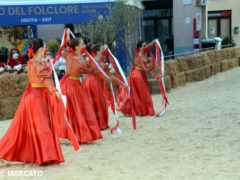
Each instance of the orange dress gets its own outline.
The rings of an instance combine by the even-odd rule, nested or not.
[[[80,83],[80,78],[83,73],[89,73],[89,68],[88,64],[84,59],[80,59],[72,53],[69,52],[64,55],[66,60],[66,67],[67,71],[65,75],[60,82],[63,94],[67,96],[67,117],[72,128],[79,142],[80,143],[84,143],[97,140],[102,139],[102,135],[100,129],[98,125],[97,118],[87,94],[81,82]]]
[[[137,56],[135,59],[134,65],[132,69],[129,77],[128,80],[130,86],[131,92],[131,103],[128,102],[128,101],[124,101],[124,99],[126,100],[126,97],[121,97],[124,93],[124,89],[122,88],[119,90],[118,95],[118,99],[123,99],[123,102],[120,106],[119,108],[121,112],[122,112],[126,115],[131,115],[132,113],[132,106],[136,115],[143,116],[150,115],[154,115],[155,113],[152,98],[150,92],[150,88],[147,79],[146,72],[150,72],[154,75],[155,75],[153,70],[152,72],[152,68],[147,58],[147,54],[146,54],[149,48],[146,48],[143,50],[144,56]]]
[[[4,159],[8,161],[15,161],[35,163],[39,164],[60,163],[64,161],[62,152],[57,134],[54,123],[56,122],[56,117],[54,114],[52,104],[53,106],[52,99],[57,97],[50,96],[50,92],[56,91],[53,83],[50,69],[46,62],[41,62],[34,60],[28,61],[29,85],[27,89],[23,94],[22,98],[15,115],[9,128],[5,134],[0,141],[0,158]]]

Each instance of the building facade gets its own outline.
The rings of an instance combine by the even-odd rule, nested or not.
[[[239,18],[240,16],[240,1],[238,0],[227,0],[229,1],[223,0],[208,0],[208,36],[210,37],[214,37],[216,36],[226,40],[227,39],[233,39],[236,45],[236,46],[240,46],[240,33],[239,35],[240,28],[239,30],[240,22]]]
[[[144,15],[144,20],[145,40],[149,41],[154,38],[159,38],[162,45],[166,50],[165,55],[170,55],[166,51],[167,51],[166,47],[169,42],[169,39],[173,38],[173,54],[181,54],[190,52],[194,52],[194,48],[200,48],[201,44],[201,38],[205,38],[207,36],[206,29],[207,18],[206,13],[206,6],[207,2],[203,2],[198,0],[143,0],[143,5],[145,6]]]

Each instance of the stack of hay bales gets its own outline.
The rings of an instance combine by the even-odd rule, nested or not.
[[[224,49],[220,51],[217,52],[220,54],[221,64],[221,72],[223,72],[233,68],[237,66],[239,66],[239,58],[236,56],[235,58],[235,53],[239,52],[233,48],[226,48],[228,49]]]
[[[211,75],[214,75],[220,72],[221,72],[221,68],[220,55],[215,52],[217,51],[207,51],[204,53],[206,53],[209,58],[209,59],[211,63],[210,65],[211,69]]]
[[[181,73],[179,76],[180,71],[178,62],[175,60],[169,60],[165,62],[165,78],[167,77],[171,82],[171,88],[174,88],[178,86],[184,82],[181,81],[184,81],[184,77],[182,77]]]
[[[170,66],[168,62],[170,61],[166,61],[165,64],[164,78],[165,82],[165,88],[167,92],[171,90],[172,86],[170,74],[170,70],[172,71],[176,71],[173,69],[177,67],[174,67]],[[157,81],[155,81],[157,80],[151,77],[153,76],[147,76],[150,77],[149,82],[150,89],[152,94],[158,94],[159,92],[159,85]],[[155,68],[155,70],[158,74],[159,72],[159,67],[157,63],[156,62]]]
[[[226,48],[228,49],[216,50],[206,51],[197,55],[190,56],[184,57],[180,57],[174,60],[169,60],[165,62],[165,84],[168,91],[172,88],[174,88],[185,85],[186,83],[200,81],[208,78],[213,75],[217,74],[217,73],[226,71],[240,65],[240,48]],[[157,83],[155,80],[151,80],[150,85],[155,93],[159,92]]]
[[[240,65],[240,48],[234,48],[233,51],[233,57],[237,59],[238,59],[238,63],[239,62],[238,64]]]
[[[239,66],[240,62],[240,48],[227,48],[227,49],[208,51],[196,55],[185,57],[181,57],[174,60],[169,60],[165,62],[165,85],[168,92],[171,88],[176,88],[176,87],[185,85],[188,82],[194,82],[203,80],[207,78],[220,72],[226,71],[237,66]],[[150,86],[154,94],[159,92],[158,88],[158,84],[153,78],[150,82]],[[156,67],[156,71],[158,70]]]
[[[25,91],[27,83],[28,83],[27,76],[26,74],[21,74],[17,75],[13,74],[5,73],[0,75],[0,120],[8,119],[13,118],[14,115],[18,105],[21,98],[21,94]]]

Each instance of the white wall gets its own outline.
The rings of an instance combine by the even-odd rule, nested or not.
[[[202,8],[200,7],[195,6],[194,0],[193,0],[191,5],[185,5],[183,4],[183,0],[174,0],[173,3],[173,21],[174,43],[175,53],[181,53],[187,51],[193,51],[193,20],[196,15],[196,13],[202,13]],[[189,22],[186,21],[190,20],[189,21]]]
[[[240,28],[240,0],[208,0],[208,11],[213,11],[228,10],[232,10],[232,34],[233,38],[235,41],[237,46],[240,46],[240,34],[234,34],[233,30],[234,26],[239,26]]]
[[[64,29],[64,25],[62,24],[58,24],[60,25],[37,25],[37,31],[38,37],[42,39],[47,43],[50,39],[59,38],[60,38],[61,40]]]

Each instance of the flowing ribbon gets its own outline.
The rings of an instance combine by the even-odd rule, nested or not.
[[[79,150],[80,146],[79,147],[78,141],[71,126],[68,121],[67,118],[66,114],[64,112],[64,118],[65,122],[67,125],[67,130],[69,135],[70,141],[71,141],[73,146],[75,150]],[[52,58],[50,61],[54,76],[55,83],[56,87],[57,90],[61,93],[61,89],[59,80],[56,72],[54,68],[53,62]],[[67,103],[66,96],[62,95],[61,94],[61,99],[62,99],[64,105],[65,111],[66,112]]]
[[[100,66],[96,60],[86,51],[84,52],[90,60],[104,76],[106,78],[110,80],[110,84],[112,93],[114,100],[114,115],[117,122],[115,126],[112,128],[111,129],[111,133],[113,133],[115,131],[119,133],[120,135],[121,131],[119,127],[119,118],[117,110],[117,105],[115,96],[111,79]],[[59,58],[60,58],[61,54],[62,51],[67,42],[67,30],[74,39],[75,37],[75,36],[70,29],[65,29],[63,35],[61,45],[58,52],[57,57],[54,58],[53,64],[56,63]],[[69,49],[70,51],[72,50],[70,49]],[[59,81],[58,78],[57,81]]]
[[[161,74],[161,79],[158,80],[159,84],[159,89],[161,93],[162,97],[162,100],[164,108],[160,111],[160,115],[163,115],[166,109],[167,105],[169,105],[169,100],[168,102],[167,94],[165,89],[164,72],[164,57],[160,43],[156,38],[155,43],[156,57],[156,61],[157,61],[159,65],[159,69]]]
[[[118,76],[118,77],[121,81],[125,81],[123,82],[127,85],[128,93],[128,99],[129,99],[131,104],[132,104],[131,97],[131,93],[130,95],[131,90],[126,77],[120,65],[118,60],[117,59],[112,53],[110,49],[108,47],[108,57],[111,64],[115,71]],[[137,126],[135,115],[135,113],[133,109],[133,106],[131,106],[132,108],[132,121],[133,129],[136,130]]]
[[[115,132],[115,131],[121,134],[121,131],[119,127],[119,118],[117,108],[117,104],[115,94],[113,88],[112,81],[111,79],[100,66],[96,60],[89,54],[90,53],[86,51],[86,53],[85,53],[90,60],[104,76],[106,78],[110,80],[110,85],[113,98],[114,102],[114,114],[116,121],[117,121],[115,126],[111,128],[111,133]]]

